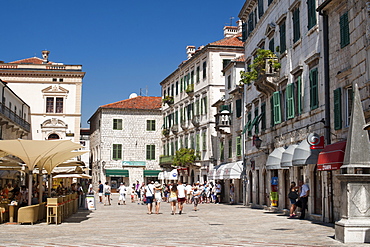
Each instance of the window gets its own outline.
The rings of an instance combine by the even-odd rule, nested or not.
[[[227,68],[227,66],[231,61],[231,59],[223,59],[223,70],[226,66]]]
[[[286,96],[287,114],[287,119],[290,119],[295,117],[295,109],[294,92],[294,84],[290,83],[292,84],[288,84],[286,88]]]
[[[345,88],[345,101],[346,113],[345,111],[346,117],[346,126],[349,126],[350,124],[350,120],[352,112],[353,96],[353,91],[352,86]]]
[[[254,116],[255,116],[253,120],[252,125],[254,126],[255,130],[255,134],[258,134],[259,132],[259,119],[260,121],[259,115],[259,111],[257,106],[255,107]]]
[[[63,98],[57,97],[56,98],[52,97],[47,97],[46,100],[46,113],[63,113]]]
[[[190,148],[194,150],[195,150],[195,146],[194,137],[192,134],[190,137]]]
[[[199,152],[200,150],[200,134],[196,134],[196,151]]]
[[[122,119],[113,119],[113,130],[122,130]]]
[[[200,79],[200,68],[201,67],[197,66],[196,71],[196,82],[199,83]]]
[[[349,44],[350,42],[349,23],[348,20],[348,11],[341,16],[340,17],[340,42],[341,48],[343,48]]]
[[[155,160],[155,145],[146,145],[146,159],[149,160]]]
[[[262,103],[261,106],[261,130],[265,130],[266,128],[266,103]]]
[[[316,25],[317,22],[316,17],[316,0],[307,0],[308,14],[307,12],[308,20],[308,30],[309,30]]]
[[[231,137],[228,141],[228,158],[231,159],[232,157],[232,141]]]
[[[250,34],[254,29],[254,12],[252,12],[249,14],[248,23],[248,37]]]
[[[206,131],[205,131],[201,134],[203,135],[202,138],[202,147],[203,151],[206,151],[207,149],[207,140]]]
[[[190,79],[191,84],[194,84],[194,71],[191,71],[191,81]]]
[[[263,7],[264,1],[262,0],[258,0],[258,17],[261,18],[263,16],[264,12],[264,5]]]
[[[122,159],[122,144],[113,144],[113,150],[112,159],[114,160],[118,160]]]
[[[284,53],[286,50],[286,24],[285,20],[280,24],[279,28],[280,42],[280,53]]]
[[[156,121],[154,120],[147,120],[147,126],[146,130],[149,131],[155,131],[156,129]]]
[[[242,26],[242,40],[243,42],[246,41],[247,37],[248,37],[247,28],[247,23],[243,23]]]
[[[196,108],[195,106],[196,110],[195,108],[196,114],[197,115],[201,114],[200,113],[200,100],[198,100],[200,99],[196,100],[195,104]]]
[[[310,83],[310,102],[311,110],[318,108],[319,104],[318,99],[318,70],[319,69],[315,68],[311,70],[310,71],[309,77]]]
[[[178,95],[179,91],[178,86],[179,88],[179,84],[177,80],[175,84],[176,86],[175,85],[176,89],[176,95]]]
[[[250,112],[248,112],[247,118],[248,122],[246,123],[249,123],[248,130],[248,135],[249,137],[252,136],[252,130],[251,132],[252,126],[252,113]]]
[[[242,116],[242,101],[243,100],[239,99],[235,101],[236,105],[236,117],[238,118]]]
[[[295,98],[294,103],[295,101],[295,107],[297,115],[301,115],[302,113],[303,105],[303,101],[302,97],[303,97],[302,91],[302,87],[301,76],[298,76],[296,81],[295,83],[294,90]]]
[[[231,87],[231,75],[228,75],[227,78],[227,88],[230,89]]]
[[[223,161],[224,159],[224,144],[222,140],[220,143],[220,161]]]
[[[269,49],[271,52],[275,52],[274,42],[274,38],[272,38],[269,42]]]
[[[299,8],[296,8],[293,12],[293,43],[297,42],[300,38],[300,13]]]
[[[278,92],[274,92],[272,96],[273,108],[273,124],[275,125],[281,123],[281,105],[280,98],[281,96],[280,91],[276,91]]]
[[[236,139],[236,154],[237,156],[241,156],[242,154],[242,145],[241,136],[237,136]]]
[[[205,79],[207,75],[207,63],[205,60],[203,63],[203,79]]]
[[[342,128],[342,119],[341,94],[341,88],[338,88],[334,90],[334,129],[337,130],[338,130]]]

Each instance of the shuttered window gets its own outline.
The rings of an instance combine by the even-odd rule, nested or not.
[[[337,130],[342,128],[342,117],[341,92],[341,88],[338,88],[334,90],[334,129]]]
[[[228,158],[232,158],[232,139],[230,138],[228,142]]]
[[[156,121],[154,120],[147,120],[147,131],[155,131],[156,129],[155,127],[156,123],[155,125]]]
[[[279,28],[280,42],[280,53],[284,53],[286,50],[286,24],[285,20],[280,24]]]
[[[274,38],[272,38],[269,42],[269,49],[271,52],[275,52],[274,42]]]
[[[113,119],[113,130],[122,130],[122,119]]]
[[[293,12],[293,43],[297,42],[300,38],[300,13],[299,8],[296,8]]]
[[[263,7],[264,1],[262,0],[258,0],[258,17],[261,18],[263,16],[264,12],[264,5]]]
[[[155,160],[155,145],[146,145],[146,159],[149,160]]]
[[[349,44],[350,42],[349,24],[348,19],[348,11],[341,16],[340,17],[340,40],[341,48],[343,48]]]
[[[280,91],[278,91],[273,93],[273,113],[274,125],[281,123],[281,112]]]
[[[261,130],[265,130],[266,128],[266,103],[262,103],[261,106]]]
[[[242,101],[243,100],[240,99],[236,100],[236,116],[237,118],[241,117],[242,113]]]
[[[118,160],[122,159],[122,144],[113,144],[113,148],[112,159],[114,160]]]
[[[206,151],[207,149],[207,139],[206,132],[205,130],[202,134],[202,147],[203,151]]]
[[[308,30],[309,30],[316,25],[317,22],[316,17],[316,0],[307,0],[308,22]]]
[[[242,140],[241,136],[237,136],[236,139],[236,154],[237,156],[241,156],[242,154],[242,143],[241,139]]]
[[[318,69],[316,68],[311,70],[310,71],[309,79],[310,81],[310,102],[311,110],[318,108],[319,105],[318,100]]]
[[[294,105],[295,107],[294,96],[294,84],[290,83],[292,84],[288,84],[286,88],[286,94],[287,114],[287,118],[290,119],[295,117],[295,110]]]
[[[302,113],[303,106],[302,101],[303,103],[302,98],[302,87],[301,76],[298,76],[296,84],[297,94],[296,100],[297,110],[297,114],[299,115],[303,114]]]

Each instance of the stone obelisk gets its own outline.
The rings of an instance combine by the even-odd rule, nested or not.
[[[348,135],[343,165],[341,168],[341,174],[337,176],[341,183],[341,220],[335,223],[335,238],[340,241],[346,243],[361,243],[370,242],[370,145],[368,133],[363,128],[365,121],[359,90],[356,83],[354,86],[354,97],[352,109],[352,113]]]

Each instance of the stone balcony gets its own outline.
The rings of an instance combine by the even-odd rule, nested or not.
[[[231,132],[231,130],[230,130],[232,122],[231,121],[231,113],[227,110],[223,110],[215,115],[216,121],[216,127],[215,125],[216,131],[222,132],[220,133],[224,134],[230,134]]]
[[[279,60],[276,58],[266,58],[266,61],[265,68],[264,72],[259,74],[258,78],[254,81],[254,84],[257,90],[267,95],[270,95],[277,90],[279,75],[279,69],[274,68],[273,64],[277,62]]]

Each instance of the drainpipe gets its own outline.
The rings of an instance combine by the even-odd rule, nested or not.
[[[316,9],[323,18],[323,27],[322,31],[323,35],[323,49],[324,71],[324,89],[325,95],[330,96],[330,78],[329,55],[329,19],[327,13],[323,9],[333,0],[326,0]],[[327,145],[331,144],[331,132],[330,125],[331,127],[330,110],[330,97],[325,97],[325,141]],[[330,185],[331,191],[330,200],[330,204],[333,209],[333,198],[332,194],[333,186],[333,181],[331,178]],[[329,221],[334,219],[334,210],[329,210],[330,214]],[[323,221],[325,221],[325,205],[323,208]],[[326,194],[329,195],[329,193]]]

